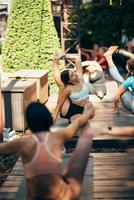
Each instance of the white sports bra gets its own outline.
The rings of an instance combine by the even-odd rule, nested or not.
[[[69,97],[71,97],[69,98],[73,101],[79,101],[85,99],[89,97],[89,88],[87,84],[83,82],[82,89],[78,92],[72,92]]]

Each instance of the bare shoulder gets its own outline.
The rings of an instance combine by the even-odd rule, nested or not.
[[[29,136],[24,136],[21,138],[20,139],[20,143],[19,141],[20,146],[20,150],[25,150],[27,146],[31,146],[35,144],[35,140],[33,139],[32,135],[27,135]]]
[[[69,94],[72,90],[72,86],[70,85],[66,85],[68,86],[64,86],[61,91],[64,93],[65,93]]]
[[[72,92],[73,88],[73,85],[67,85],[66,87],[66,91],[68,91]]]
[[[56,138],[56,137],[61,135],[65,132],[64,131],[65,128],[61,126],[53,126],[50,131],[50,134],[51,136]]]
[[[57,127],[53,127],[51,130],[51,134],[52,132],[51,137],[53,137],[54,140],[58,140],[63,142],[66,138],[67,133],[68,131],[68,127],[64,127],[58,126]]]

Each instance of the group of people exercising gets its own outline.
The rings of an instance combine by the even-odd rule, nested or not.
[[[54,73],[55,80],[59,88],[59,95],[57,105],[53,113],[50,113],[46,106],[45,106],[39,102],[33,102],[27,107],[25,116],[28,126],[32,134],[9,142],[0,143],[0,154],[6,154],[19,152],[22,158],[27,187],[27,200],[73,200],[78,198],[81,190],[81,186],[92,146],[92,141],[95,136],[105,134],[130,136],[134,136],[134,127],[123,127],[101,128],[91,128],[90,123],[95,114],[95,108],[89,100],[89,96],[90,92],[87,80],[94,83],[94,80],[99,80],[102,72],[97,64],[92,65],[84,63],[82,69],[79,57],[75,58],[76,69],[65,69],[60,74],[59,65],[59,60],[63,55],[58,57],[56,56],[53,57]],[[114,80],[116,80],[119,86],[114,99],[115,111],[119,113],[118,105],[120,97],[124,106],[134,115],[134,56],[122,50],[119,50],[117,46],[111,46],[105,54],[109,67],[110,73]],[[78,130],[79,132],[79,138],[76,147],[70,160],[66,166],[62,170],[62,151],[61,147],[64,143],[75,135]],[[123,53],[130,57],[127,63],[127,67],[129,75],[125,81],[121,75],[120,75],[112,60],[112,55],[114,52]],[[69,125],[65,127],[62,127],[57,130],[51,129],[59,113],[61,117],[69,119]],[[95,91],[98,96],[103,98],[102,93],[93,85]]]
[[[106,95],[106,91],[105,78],[101,66],[95,61],[88,61],[80,62],[79,57],[75,58],[75,63],[76,67],[74,70],[70,70],[66,69],[60,73],[59,64],[59,60],[63,55],[60,57],[55,56],[53,59],[55,81],[59,88],[59,97],[57,105],[54,114],[54,120],[60,111],[61,117],[66,118],[70,121],[76,117],[74,116],[83,112],[83,108],[85,103],[88,99],[91,94],[96,94],[101,100]],[[124,50],[119,50],[117,46],[111,46],[104,54],[108,64],[111,77],[116,81],[119,87],[115,93],[114,102],[114,112],[119,114],[119,100],[121,99],[122,103],[127,110],[134,114],[134,55],[131,53]],[[112,56],[115,52],[123,55],[129,57],[126,68],[128,72],[126,80],[121,76],[118,70],[113,61]]]

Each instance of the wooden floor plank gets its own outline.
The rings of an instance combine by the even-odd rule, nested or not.
[[[134,199],[134,184],[131,183],[134,183],[134,163],[133,154],[128,152],[129,153],[106,153],[94,154],[94,174],[94,200],[101,199],[107,199],[105,200],[112,199],[123,199],[125,200],[130,199]]]

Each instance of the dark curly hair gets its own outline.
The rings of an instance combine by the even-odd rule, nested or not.
[[[31,102],[33,103],[29,104],[26,110],[25,115],[28,126],[33,132],[35,132],[48,131],[50,127],[53,123],[53,119],[50,112],[49,111],[44,105],[39,102]]]

